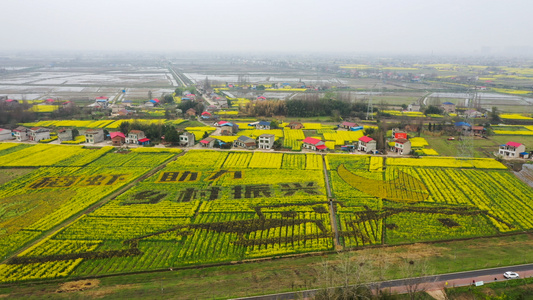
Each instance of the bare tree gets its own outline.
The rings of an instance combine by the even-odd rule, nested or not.
[[[430,270],[429,264],[426,258],[418,258],[420,259],[413,258],[409,253],[403,260],[400,264],[403,279],[406,278],[404,287],[405,287],[407,293],[412,300],[416,299],[420,292],[425,291],[427,283],[428,284],[432,282],[428,282],[426,276],[427,276],[433,273]]]
[[[367,282],[370,277],[370,268],[369,270],[370,261],[368,257],[364,255],[353,255],[353,252],[344,252],[337,255],[338,260],[332,262],[327,260],[323,262],[319,271],[319,278],[322,288],[315,294],[315,299],[372,299],[373,297],[371,290],[368,285]]]

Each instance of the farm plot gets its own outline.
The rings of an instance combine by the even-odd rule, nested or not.
[[[190,151],[155,174],[95,211],[77,220],[52,237],[14,258],[0,269],[1,281],[39,278],[38,274],[48,274],[47,266],[63,269],[43,278],[66,276],[70,275],[83,276],[177,267],[188,265],[212,263],[286,254],[334,249],[323,171],[315,166],[306,169],[306,161],[317,162],[309,157],[322,157],[317,155],[267,153],[269,156],[238,152]],[[24,269],[24,277],[18,277],[14,274]],[[293,165],[300,167],[287,169],[281,167]],[[120,167],[123,173],[131,167]],[[35,269],[33,273],[28,271],[28,265]],[[42,262],[43,268],[35,262]]]
[[[114,159],[106,159],[106,155],[113,156],[106,147],[94,150],[73,146],[48,145],[44,149],[35,145],[12,153],[13,157],[21,157],[22,166],[26,166],[31,162],[18,153],[41,153],[40,161],[48,162],[47,166],[38,168],[16,169],[21,176],[14,176],[0,187],[0,256],[4,257],[74,215],[139,177],[155,166],[175,155],[167,153],[137,153],[129,154],[135,162],[126,167],[119,167],[125,163]],[[0,282],[11,280],[22,280],[44,278],[54,278],[69,273],[81,262],[81,258],[57,260],[36,260],[35,257],[64,255],[80,252],[92,251],[100,243],[92,242],[84,249],[86,240],[72,240],[60,245],[57,241],[54,247],[47,244],[34,252],[24,252],[21,257],[25,255],[33,258],[21,264],[15,263],[0,266]],[[66,149],[70,149],[77,154],[59,161],[54,156]],[[33,161],[36,166],[42,165],[35,156]],[[34,147],[41,151],[27,152]],[[44,268],[37,272],[36,264]],[[101,159],[106,161],[105,165],[99,162]],[[45,247],[51,247],[59,251],[51,250]]]
[[[498,233],[533,229],[533,190],[507,171],[502,170],[502,165],[495,160],[485,159],[462,160],[450,158],[427,159],[387,158],[385,163],[377,161],[384,158],[363,156],[337,155],[329,154],[327,159],[332,188],[337,201],[337,213],[340,226],[339,231],[344,246],[360,246],[383,243],[392,244],[494,235]]]

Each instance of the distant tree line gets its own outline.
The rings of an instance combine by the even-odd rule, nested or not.
[[[332,98],[315,98],[311,97],[302,99],[293,99],[284,101],[280,100],[258,100],[250,102],[241,108],[241,112],[250,116],[263,117],[281,116],[296,117],[315,117],[324,116],[355,117],[363,118],[366,113],[368,106],[366,102],[353,102],[345,100],[340,100]]]
[[[0,122],[3,126],[8,125],[12,126],[18,123],[22,123],[31,122],[37,120],[38,116],[35,112],[27,111],[32,105],[25,103],[0,103]]]

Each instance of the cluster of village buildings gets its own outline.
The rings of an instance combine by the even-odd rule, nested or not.
[[[113,146],[134,145],[145,146],[150,145],[150,140],[142,130],[130,130],[127,135],[121,132],[112,132],[106,137],[103,128],[85,130],[84,135],[87,144],[96,144],[104,142],[108,138]],[[275,140],[275,134],[266,133],[259,135],[257,139],[242,135],[229,145],[215,136],[206,137],[199,141],[200,147],[213,148],[217,143],[219,147],[224,146],[246,149],[262,149],[266,150],[273,149]],[[0,129],[0,141],[14,139],[21,142],[25,141],[34,142],[51,139],[51,130],[43,127],[26,128],[22,125],[12,130]],[[388,142],[388,150],[399,155],[410,155],[412,148],[407,132],[394,127],[391,136],[387,138]],[[499,146],[498,155],[507,158],[530,158],[530,153],[526,151],[525,145],[515,142],[510,142]],[[363,136],[353,144],[341,146],[341,150],[377,154],[377,141],[368,136]],[[240,129],[238,125],[228,121],[216,121],[213,126],[220,127],[220,136],[237,136]],[[328,149],[323,140],[307,136],[302,142],[302,148],[314,151],[327,151]],[[184,132],[179,135],[179,145],[185,147],[193,147],[196,143],[195,135],[190,132]],[[73,129],[65,128],[57,130],[57,138],[60,142],[74,140]],[[460,123],[455,125],[458,131],[467,130],[473,134],[482,132],[483,128],[476,128],[464,123]],[[354,131],[363,130],[363,127],[351,122],[342,122],[339,126],[339,130],[349,130]],[[271,130],[271,123],[267,121],[258,121],[247,125],[258,130]],[[292,129],[304,129],[304,125],[299,122],[292,122],[285,126]]]

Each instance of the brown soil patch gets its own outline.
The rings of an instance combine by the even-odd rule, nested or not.
[[[57,293],[81,291],[97,287],[99,286],[100,281],[96,279],[91,279],[93,280],[83,280],[68,282],[61,284],[59,288],[56,291]]]
[[[118,285],[101,288],[97,290],[93,291],[88,291],[83,293],[84,297],[89,298],[101,298],[105,296],[114,294],[121,290],[126,289],[140,288],[138,287],[140,286],[132,284],[128,284],[126,285]]]

